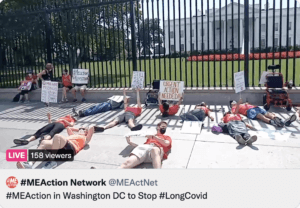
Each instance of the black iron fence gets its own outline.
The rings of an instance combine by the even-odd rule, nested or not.
[[[300,12],[297,6],[297,1],[255,0],[125,0],[50,0],[27,5],[23,5],[14,0],[8,1],[4,0],[0,5],[0,87],[17,87],[28,71],[37,73],[44,69],[45,63],[53,63],[55,68],[54,73],[55,78],[61,77],[63,69],[86,68],[90,70],[90,80],[89,87],[128,87],[131,83],[131,75],[134,70],[145,71],[145,85],[150,84],[154,79],[177,80],[183,80],[188,87],[211,87],[234,86],[233,74],[238,71],[245,71],[245,77],[248,86],[259,86],[259,80],[262,73],[270,64],[280,64],[282,73],[287,81],[292,80],[295,85],[300,85],[300,35],[296,32],[300,27]]]

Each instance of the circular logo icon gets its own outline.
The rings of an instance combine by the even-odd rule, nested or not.
[[[7,177],[6,184],[9,188],[15,188],[17,186],[18,182],[17,178],[13,176],[12,176],[8,178]]]

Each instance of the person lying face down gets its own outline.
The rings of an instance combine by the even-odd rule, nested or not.
[[[180,116],[183,121],[187,120],[188,121],[204,121],[207,115],[211,120],[212,121],[214,121],[214,118],[210,115],[211,109],[208,108],[205,102],[203,102],[201,103],[196,105],[195,108],[195,109]]]
[[[273,113],[268,112],[264,109],[260,107],[253,105],[249,104],[247,101],[245,104],[241,98],[237,104],[236,101],[230,101],[231,108],[231,112],[235,114],[241,114],[252,120],[256,120],[257,119],[261,120],[266,123],[269,124],[274,125],[272,126],[283,127],[289,120],[288,120],[285,122],[284,122],[278,117]]]
[[[175,115],[178,111],[179,109],[179,105],[182,103],[183,99],[183,93],[181,96],[180,100],[174,105],[168,102],[166,102],[162,103],[162,95],[160,92],[158,100],[159,102],[159,108],[161,112],[163,117],[171,116]]]
[[[140,116],[142,112],[142,108],[140,100],[139,89],[135,90],[137,91],[137,107],[132,107],[128,106],[128,100],[129,100],[126,95],[126,91],[124,88],[123,92],[124,96],[124,108],[125,112],[112,121],[108,124],[106,126],[102,127],[95,126],[95,132],[101,132],[105,131],[105,130],[113,127],[120,123],[124,122],[128,123],[128,127],[132,130],[130,131],[136,131],[141,130],[143,126],[140,124],[136,125],[135,122],[136,117]]]
[[[71,128],[67,127],[68,137],[58,134],[55,135],[52,140],[43,140],[40,144],[38,148],[38,149],[51,150],[72,150],[74,154],[75,155],[79,153],[91,140],[94,133],[94,127],[88,128]],[[17,164],[17,168],[22,169],[32,169],[35,162],[18,162]],[[54,161],[48,161],[42,169],[51,169],[56,167],[57,163]]]
[[[228,130],[229,135],[233,137],[239,144],[246,145],[246,144],[250,145],[256,141],[257,141],[257,137],[256,135],[250,136],[250,134],[248,132],[247,127],[251,129],[255,129],[252,126],[246,123],[242,120],[242,116],[239,114],[234,114],[230,112],[226,112],[221,120],[223,121],[226,126]]]
[[[172,146],[172,139],[168,136],[165,135],[165,134],[167,127],[167,123],[165,122],[160,122],[157,126],[157,130],[156,134],[146,136],[147,140],[144,144],[140,145],[134,144],[136,143],[131,142],[131,138],[130,136],[126,137],[128,144],[134,147],[135,147],[128,158],[126,160],[119,168],[123,169],[127,169],[132,168],[142,163],[152,163],[154,168],[157,169],[162,167],[162,161],[163,159],[167,159],[168,155],[167,154],[170,150]]]
[[[65,128],[69,127],[73,127],[75,123],[77,120],[76,118],[70,115],[65,116],[60,118],[53,122],[52,123],[51,114],[49,113],[47,113],[48,120],[48,124],[40,129],[33,135],[29,138],[25,140],[21,139],[15,139],[14,142],[15,144],[20,145],[27,145],[28,143],[37,139],[40,138],[43,140],[50,140],[54,135],[62,132]]]

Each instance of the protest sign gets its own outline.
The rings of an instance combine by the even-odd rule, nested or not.
[[[89,69],[73,69],[73,73],[72,82],[74,84],[88,84],[89,76]]]
[[[131,87],[134,89],[140,89],[144,88],[144,83],[145,73],[142,71],[133,71],[132,82]]]
[[[58,89],[58,82],[44,81],[43,80],[42,84],[41,101],[47,103],[57,103]]]
[[[179,100],[181,97],[183,93],[184,83],[183,81],[160,81],[160,91],[162,98],[162,100]]]
[[[240,71],[242,72],[238,72],[234,74],[235,88],[235,92],[238,93],[243,91],[247,88],[245,86],[244,71]]]
[[[118,103],[119,103],[123,101],[124,97],[125,96],[116,95],[114,96],[113,96],[107,99],[110,100],[114,101]],[[130,98],[130,96],[126,96],[128,98]]]
[[[267,78],[266,77],[269,72],[268,71],[264,71],[261,76],[259,84],[263,85],[267,82]]]

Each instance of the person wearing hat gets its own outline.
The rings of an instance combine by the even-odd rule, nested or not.
[[[158,100],[159,104],[159,108],[161,112],[163,117],[171,116],[175,115],[178,111],[179,109],[179,105],[182,103],[183,99],[183,93],[181,96],[180,100],[174,105],[168,102],[162,102],[162,94],[160,93]]]
[[[275,126],[279,127],[283,127],[285,124],[282,120],[273,113],[268,112],[264,109],[260,107],[253,105],[249,104],[247,101],[245,104],[241,98],[238,103],[235,101],[230,101],[231,111],[234,114],[239,114],[243,115],[252,120],[257,120],[255,119],[261,120],[266,123]]]
[[[208,108],[205,102],[201,102],[201,103],[195,106],[195,109],[180,116],[183,121],[187,120],[188,121],[201,121],[201,122],[205,120],[206,116],[210,118],[211,121],[214,121],[214,118],[210,115],[211,109]]]

